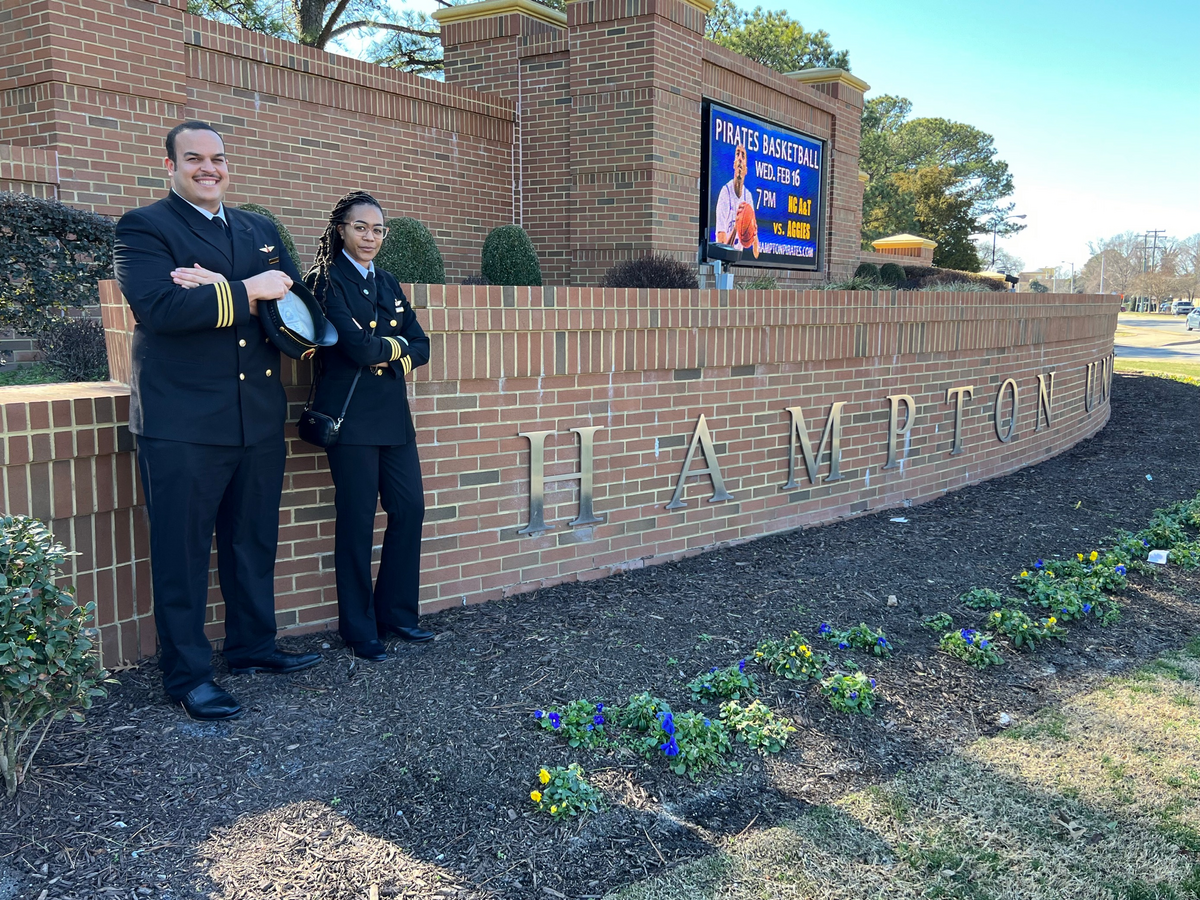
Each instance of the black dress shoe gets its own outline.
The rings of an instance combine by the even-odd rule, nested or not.
[[[239,661],[227,660],[231,674],[238,675],[260,672],[267,672],[275,674],[286,674],[306,669],[317,664],[321,658],[318,653],[292,653],[280,650],[276,650],[267,656],[258,659]]]
[[[385,645],[379,640],[371,640],[367,641],[348,643],[355,657],[369,661],[376,662],[386,660],[387,656]]]
[[[182,698],[181,702],[186,712],[192,719],[208,721],[237,719],[244,713],[236,698],[210,680],[199,685]]]
[[[404,641],[414,643],[423,643],[433,640],[435,636],[433,632],[416,627],[403,627],[381,624],[380,628],[381,636],[385,638],[393,635]]]

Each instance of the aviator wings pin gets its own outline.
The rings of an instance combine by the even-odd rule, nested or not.
[[[274,245],[264,245],[264,247],[260,248],[260,252],[268,253],[274,250]]]

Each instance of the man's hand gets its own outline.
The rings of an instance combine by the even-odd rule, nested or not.
[[[204,285],[213,284],[227,281],[226,277],[219,273],[208,270],[198,264],[192,267],[182,267],[172,270],[171,277],[175,284],[184,288],[189,289]]]
[[[246,287],[251,315],[258,316],[257,301],[262,300],[273,300],[282,298],[292,286],[292,280],[285,272],[278,270],[268,270],[245,280],[241,283]]]

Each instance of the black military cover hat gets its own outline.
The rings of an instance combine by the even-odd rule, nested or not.
[[[302,282],[294,282],[288,293],[278,300],[260,301],[260,321],[271,341],[287,356],[297,359],[310,359],[318,347],[334,345],[337,340],[337,333],[333,326],[324,316],[318,303],[309,289]]]

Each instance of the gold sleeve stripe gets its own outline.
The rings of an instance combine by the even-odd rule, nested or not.
[[[389,361],[395,361],[401,358],[403,354],[403,347],[395,338],[389,337],[385,337],[384,339],[389,345],[391,349],[391,355]]]
[[[214,286],[216,291],[217,307],[217,328],[222,328],[232,326],[235,318],[233,297],[231,288],[228,282],[217,282]]]
[[[401,360],[401,362],[405,376],[410,374],[412,370],[412,361],[410,356],[404,356]]]

